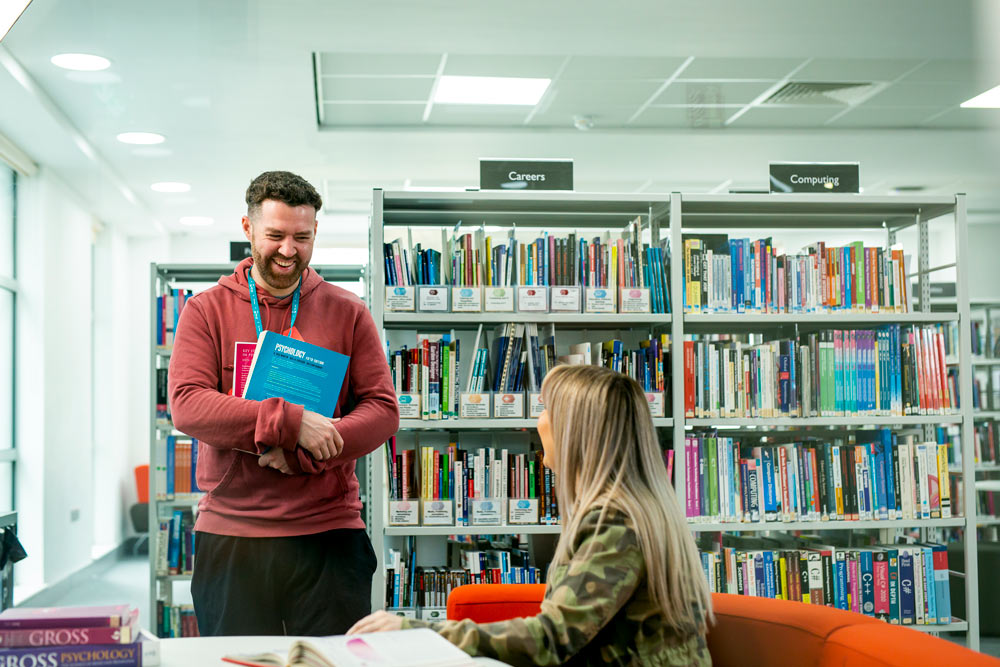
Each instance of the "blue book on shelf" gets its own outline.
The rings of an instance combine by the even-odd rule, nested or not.
[[[166,487],[165,491],[168,497],[172,497],[175,492],[175,460],[176,436],[168,435],[166,442]]]
[[[874,617],[875,601],[874,573],[873,562],[873,553],[869,550],[864,550],[859,553],[859,569],[861,585],[861,602],[860,609],[863,614]]]
[[[915,623],[915,605],[913,556],[908,549],[899,549],[900,613],[901,624],[910,625]]]
[[[765,520],[777,520],[777,505],[774,475],[773,452],[770,447],[763,447],[761,450],[763,469],[762,473],[763,477],[764,503]]]
[[[834,570],[835,579],[834,592],[834,601],[836,608],[844,610],[849,610],[847,587],[847,569],[846,554],[842,551],[838,550],[835,555]]]
[[[175,509],[172,514],[169,526],[168,551],[167,556],[169,570],[173,572],[179,571],[180,567],[180,552],[181,528],[183,511],[179,509]]]
[[[920,550],[922,554],[924,565],[924,569],[925,603],[927,612],[925,622],[928,624],[938,623],[938,611],[936,601],[936,588],[935,573],[933,565],[933,556],[931,548],[921,545]]]
[[[774,560],[772,551],[768,550],[763,553],[764,574],[766,589],[766,596],[773,599],[777,597],[776,581],[774,569]]]
[[[943,624],[950,623],[952,617],[948,574],[948,569],[944,567],[934,569],[934,584],[936,599],[938,622]],[[938,543],[931,543],[930,546],[933,554],[944,552],[945,556],[941,564],[945,566],[947,558],[947,545]]]
[[[889,602],[890,608],[889,619],[890,623],[900,624],[900,602],[899,579],[899,550],[896,548],[889,548],[887,556],[888,560],[889,588]]]
[[[191,447],[191,463],[190,467],[191,469],[190,486],[191,492],[198,493],[202,491],[197,484],[197,478],[198,448],[199,444],[197,439],[192,438]]]
[[[347,371],[350,357],[328,349],[270,331],[263,331],[258,339],[244,395],[245,399],[261,401],[278,397],[327,417],[333,417]]]

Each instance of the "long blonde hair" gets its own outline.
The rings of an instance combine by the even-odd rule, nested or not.
[[[694,542],[669,481],[644,392],[633,379],[597,365],[560,365],[548,373],[541,388],[556,448],[555,484],[564,527],[554,553],[554,565],[570,561],[573,538],[587,512],[601,506],[600,525],[609,509],[617,509],[631,519],[645,563],[648,590],[654,603],[662,610],[666,623],[684,635],[704,631],[711,614],[711,597]]]

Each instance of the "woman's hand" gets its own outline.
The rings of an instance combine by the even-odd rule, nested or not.
[[[399,630],[402,628],[403,617],[379,610],[356,622],[347,632],[348,635],[366,633]]]

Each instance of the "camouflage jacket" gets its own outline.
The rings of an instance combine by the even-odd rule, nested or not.
[[[471,655],[486,656],[514,665],[556,665],[687,666],[708,667],[711,662],[703,634],[681,636],[663,622],[661,614],[653,605],[647,588],[644,561],[630,522],[623,514],[609,511],[598,533],[597,529],[599,510],[592,510],[584,519],[575,538],[571,562],[550,569],[545,595],[538,615],[479,625],[469,620],[431,623],[405,619],[403,627],[430,627]]]

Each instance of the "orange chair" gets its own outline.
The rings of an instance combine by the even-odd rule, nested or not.
[[[148,545],[149,527],[148,503],[149,499],[149,464],[144,464],[135,467],[134,472],[138,501],[129,508],[131,521],[134,529],[138,534],[132,550],[134,555],[138,554],[143,543]]]
[[[971,667],[1000,665],[1000,661],[922,632],[885,623],[863,615],[823,606],[763,598],[723,594],[712,594],[716,622],[710,629],[707,642],[715,667],[753,667],[759,665],[816,665],[820,667],[855,665],[870,667],[909,666],[923,664]],[[457,587],[448,597],[447,618],[458,620],[468,618],[478,622],[489,622],[538,614],[545,588],[543,584],[500,585],[481,584]]]

